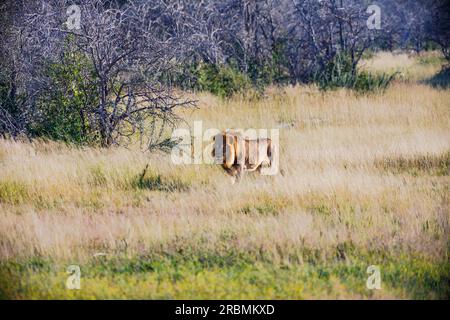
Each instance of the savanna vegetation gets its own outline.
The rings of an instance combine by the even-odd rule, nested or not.
[[[176,114],[188,124],[202,119],[206,128],[280,128],[280,165],[286,174],[269,177],[248,175],[241,183],[232,186],[226,175],[215,165],[172,165],[169,155],[161,152],[143,153],[140,148],[115,146],[102,148],[35,139],[28,141],[0,140],[0,297],[4,299],[131,299],[222,299],[244,298],[276,299],[346,298],[445,299],[449,294],[450,266],[448,262],[449,239],[450,91],[442,71],[445,60],[439,52],[413,54],[380,52],[365,58],[359,64],[361,70],[374,75],[396,73],[395,79],[382,91],[366,92],[345,88],[323,91],[319,85],[268,86],[261,96],[240,94],[224,99],[207,92],[190,93],[199,106],[195,111],[183,109]],[[79,265],[81,270],[81,290],[67,290],[68,265]],[[380,266],[381,290],[368,290],[366,268],[371,265]]]
[[[79,0],[13,0],[0,3],[0,242],[0,299],[310,299],[315,298],[442,299],[449,298],[449,215],[450,115],[449,60],[450,20],[448,0],[400,1],[378,0],[375,7],[366,0]],[[284,173],[274,176],[250,175],[234,186],[218,165],[174,165],[168,152],[179,142],[170,138],[175,128],[189,128],[199,119],[205,128],[280,129],[280,166]],[[368,267],[374,265],[381,269],[381,290],[369,290],[366,285]],[[69,290],[66,286],[69,265],[80,266],[81,290]]]

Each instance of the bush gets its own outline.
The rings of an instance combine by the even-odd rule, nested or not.
[[[90,64],[80,55],[71,52],[67,52],[63,54],[61,62],[49,64],[47,71],[47,75],[51,84],[51,88],[44,93],[37,102],[40,118],[36,121],[31,129],[34,136],[43,137],[77,144],[92,143],[96,138],[94,131],[90,130],[89,122],[87,118],[86,109],[98,103],[98,94],[91,81],[85,81],[94,77]]]
[[[341,88],[349,88],[363,93],[377,91],[384,91],[389,85],[395,77],[396,73],[390,75],[385,73],[379,74],[374,74],[364,71],[360,71],[355,67],[352,64],[350,57],[346,54],[337,55],[330,61],[323,72],[319,72],[313,77],[313,81],[318,84],[319,88],[322,90]]]
[[[394,80],[397,73],[389,74],[385,73],[379,74],[372,74],[365,71],[357,72],[357,76],[353,85],[351,88],[359,92],[374,92],[385,91],[392,81]]]
[[[270,56],[263,60],[259,59],[251,59],[248,63],[248,68],[247,73],[256,89],[260,91],[263,91],[265,87],[274,84],[285,84],[292,83],[292,79],[290,77],[289,70],[287,66],[289,63],[286,56],[286,44],[284,40],[280,40],[275,43]]]
[[[198,79],[198,89],[208,91],[223,98],[231,97],[233,94],[244,91],[252,86],[248,77],[231,66],[219,66],[208,64],[200,64],[197,69]]]

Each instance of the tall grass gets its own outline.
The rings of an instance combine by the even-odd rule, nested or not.
[[[25,143],[0,140],[0,298],[387,298],[448,298],[449,189],[450,113],[450,91],[432,87],[420,80],[432,72],[428,70],[420,78],[398,79],[383,93],[365,96],[343,88],[325,93],[312,86],[268,88],[265,99],[246,99],[239,95],[226,101],[206,93],[197,95],[201,107],[194,113],[182,113],[189,123],[202,119],[204,128],[280,128],[280,158],[285,175],[272,177],[246,176],[242,182],[233,186],[221,169],[213,165],[172,165],[169,155],[143,153],[136,149],[113,148],[109,149],[75,148],[63,144],[48,142]],[[66,269],[69,264],[79,264],[82,271],[82,290],[65,289]],[[382,289],[373,291],[365,287],[367,266],[380,265],[382,277]],[[408,70],[423,67],[419,60],[408,57]]]

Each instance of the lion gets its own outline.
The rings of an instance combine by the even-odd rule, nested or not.
[[[234,183],[241,180],[245,172],[249,172],[258,171],[261,175],[263,168],[272,168],[275,163],[275,157],[276,147],[272,140],[268,138],[249,139],[238,132],[223,132],[213,137],[214,143],[214,147],[212,151],[212,155],[223,168],[232,178],[232,183]],[[216,150],[221,153],[216,155]]]

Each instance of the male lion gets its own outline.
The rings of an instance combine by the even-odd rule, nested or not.
[[[262,173],[263,168],[273,168],[277,159],[275,157],[276,147],[271,139],[267,138],[250,139],[237,132],[224,132],[215,136],[214,137],[214,148],[212,151],[212,156],[216,159],[216,163],[220,163],[224,169],[232,178],[233,185],[236,181],[240,181],[245,171],[251,172],[256,170],[260,173]]]

